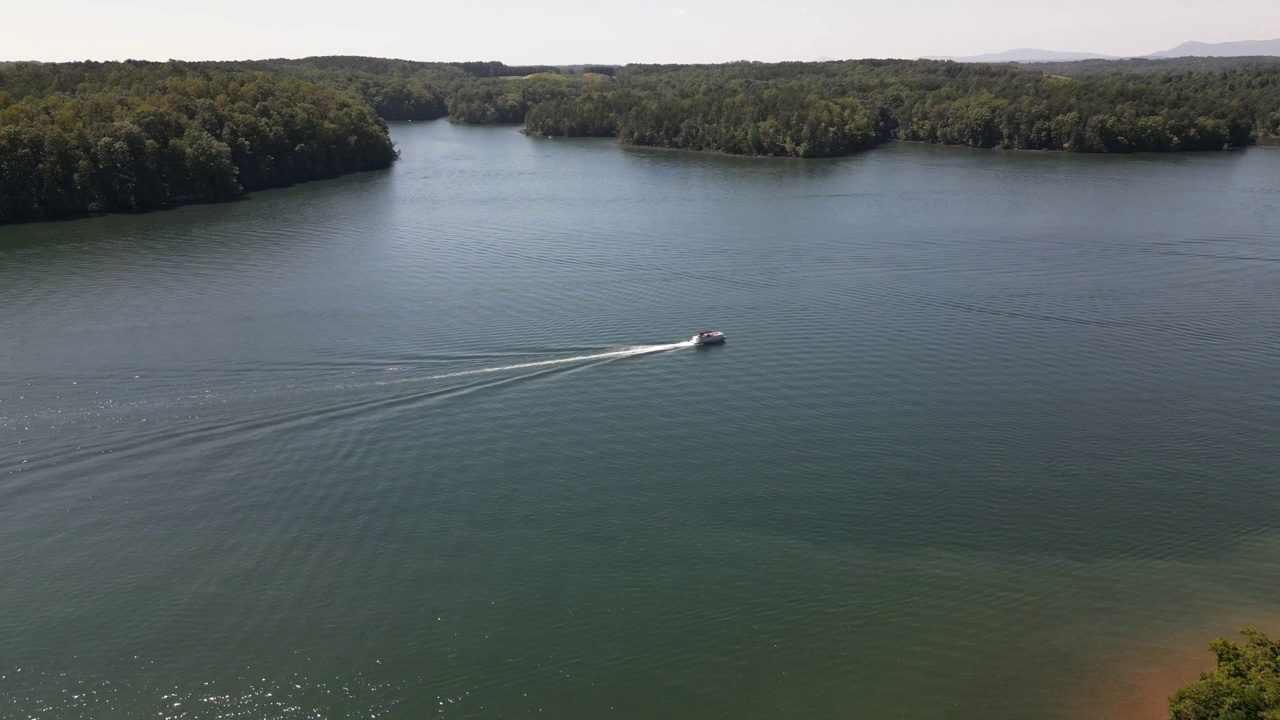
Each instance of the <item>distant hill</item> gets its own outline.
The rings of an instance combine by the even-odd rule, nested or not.
[[[970,63],[991,63],[1062,62],[1095,59],[1118,59],[1113,56],[1092,53],[1057,51],[1028,48],[1020,48],[1003,52],[970,56],[956,57],[932,57],[924,59],[949,60]]]
[[[1125,56],[1130,57],[1156,59],[1186,57],[1245,57],[1280,56],[1280,38],[1269,40],[1254,40],[1217,43],[1186,42],[1171,49],[1140,56]],[[1116,60],[1122,57],[1082,52],[1056,51],[1027,48],[1021,48],[998,53],[956,57],[931,57],[925,59],[950,60],[971,63],[1022,63],[1067,62],[1086,60]]]
[[[1186,57],[1231,57],[1254,56],[1280,56],[1280,38],[1268,40],[1254,40],[1213,43],[1208,43],[1192,41],[1183,43],[1172,49],[1153,53],[1144,57],[1155,58]]]
[[[989,53],[985,55],[970,55],[963,58],[927,58],[931,60],[954,60],[958,63],[1065,63],[1072,60],[1115,60],[1114,56],[1094,53],[1065,53],[1055,50],[1038,50],[1033,47],[1021,47],[1015,50],[1006,50],[1002,53]]]

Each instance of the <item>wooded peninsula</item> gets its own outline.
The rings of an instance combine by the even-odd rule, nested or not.
[[[230,62],[16,63],[0,67],[0,223],[72,217],[99,212],[129,212],[235,198],[243,193],[388,166],[397,158],[385,121],[438,119],[475,124],[522,123],[530,135],[618,137],[624,144],[748,155],[815,158],[848,155],[894,139],[976,147],[1102,153],[1216,150],[1247,145],[1280,136],[1280,58],[1192,58],[1013,65],[964,64],[950,61],[871,60],[773,64],[742,62],[718,65],[508,66],[498,62],[428,63],[357,57],[320,57],[303,59]]]

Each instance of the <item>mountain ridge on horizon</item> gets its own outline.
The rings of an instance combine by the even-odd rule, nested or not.
[[[1094,59],[1109,60],[1132,58],[1153,59],[1184,57],[1234,57],[1257,56],[1280,56],[1280,37],[1276,39],[1232,41],[1217,43],[1194,41],[1184,42],[1173,48],[1141,55],[1121,56],[1073,51],[1058,51],[1033,48],[1017,48],[998,53],[991,53],[968,56],[929,56],[923,59],[950,60],[975,63],[1031,62],[1073,61]]]

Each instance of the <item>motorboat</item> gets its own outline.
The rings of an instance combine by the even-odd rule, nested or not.
[[[707,345],[724,343],[726,339],[724,333],[720,331],[705,330],[700,331],[691,338],[691,342],[695,345]]]

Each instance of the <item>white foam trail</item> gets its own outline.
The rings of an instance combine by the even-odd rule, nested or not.
[[[557,359],[531,362],[453,372],[423,377],[419,380],[433,380],[542,367],[590,361],[621,358],[667,351],[694,346],[692,340],[682,342],[656,345],[636,346],[608,352]]]

